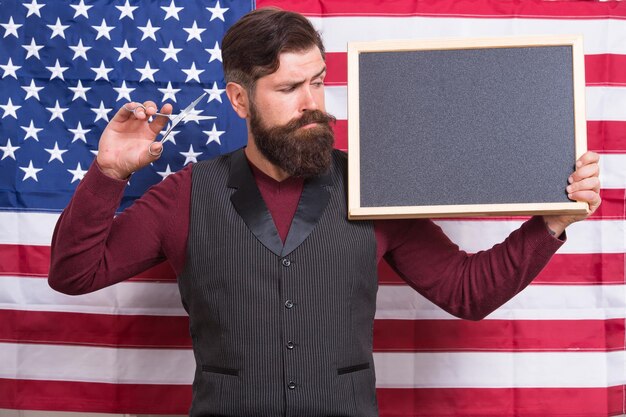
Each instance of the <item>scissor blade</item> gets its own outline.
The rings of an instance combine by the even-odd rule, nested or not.
[[[188,114],[192,112],[197,104],[205,97],[207,93],[205,92],[190,104],[180,113],[172,120],[172,124],[171,129],[172,129],[185,118]]]

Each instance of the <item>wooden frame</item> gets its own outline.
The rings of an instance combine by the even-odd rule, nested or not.
[[[575,158],[570,162],[573,168],[576,159],[586,151],[586,129],[584,87],[584,62],[582,36],[546,36],[537,37],[482,39],[412,40],[396,41],[354,42],[348,44],[348,92],[349,178],[348,209],[349,219],[366,219],[475,216],[503,215],[570,214],[588,212],[588,204],[579,202],[547,202],[457,204],[384,205],[362,206],[361,197],[362,186],[360,128],[360,113],[361,107],[359,91],[360,63],[361,54],[395,52],[407,52],[463,50],[502,48],[520,48],[554,46],[566,46],[572,48],[572,74],[574,122],[574,148]],[[563,178],[563,194],[567,178]]]

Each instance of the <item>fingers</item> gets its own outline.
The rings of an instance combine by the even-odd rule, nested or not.
[[[587,165],[592,164],[597,164],[599,161],[599,154],[596,153],[591,151],[587,151],[577,160],[576,165],[577,168]]]
[[[588,191],[586,190],[592,191],[599,194],[600,187],[600,183],[599,179],[596,175],[595,177],[591,177],[582,179],[571,184],[566,187],[568,194],[572,194],[581,191]]]
[[[579,191],[569,194],[568,197],[573,200],[580,202],[584,202],[589,204],[590,212],[593,213],[601,203],[601,199],[600,194],[592,190],[582,190],[584,191]]]
[[[157,134],[163,130],[168,123],[170,119],[168,117],[160,116],[156,116],[150,124],[149,126],[153,133]],[[172,105],[168,103],[161,108],[160,113],[167,114],[172,114]],[[157,111],[155,106],[155,110],[152,114]]]

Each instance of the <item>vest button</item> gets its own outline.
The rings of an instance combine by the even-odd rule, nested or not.
[[[296,383],[292,381],[290,381],[287,386],[290,390],[294,390],[296,387]]]
[[[290,341],[289,340],[286,344],[287,349],[291,349],[290,350],[294,348],[295,346],[294,342]]]
[[[291,309],[294,305],[293,301],[291,300],[287,300],[285,303],[285,307],[289,309]]]
[[[289,267],[291,265],[291,261],[289,259],[285,258],[283,258],[282,261],[282,265],[285,267]]]

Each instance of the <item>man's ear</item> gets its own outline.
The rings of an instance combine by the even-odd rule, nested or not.
[[[233,82],[229,82],[226,86],[226,93],[229,99],[234,110],[240,117],[244,119],[248,117],[249,113],[249,98],[247,90],[241,85]]]

